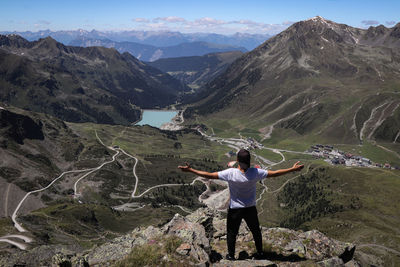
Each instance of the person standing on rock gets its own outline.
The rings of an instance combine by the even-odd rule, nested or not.
[[[237,154],[238,168],[229,168],[225,170],[217,172],[208,172],[194,169],[187,163],[183,166],[178,166],[178,168],[185,172],[190,172],[202,177],[210,179],[220,179],[228,182],[230,194],[230,203],[227,218],[227,239],[228,253],[226,257],[229,260],[235,260],[235,247],[236,239],[242,219],[244,219],[252,234],[254,239],[257,251],[255,258],[263,258],[262,237],[258,217],[256,206],[256,183],[267,177],[275,177],[292,172],[301,170],[304,166],[297,162],[290,168],[273,171],[271,170],[266,170],[250,167],[250,154],[248,150],[242,149]]]

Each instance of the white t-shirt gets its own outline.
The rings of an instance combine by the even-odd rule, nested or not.
[[[231,168],[218,172],[218,178],[222,180],[227,181],[229,185],[230,195],[230,209],[249,207],[256,205],[256,183],[264,178],[266,178],[269,172],[266,170],[255,168],[249,168],[245,173],[241,172],[238,168]]]

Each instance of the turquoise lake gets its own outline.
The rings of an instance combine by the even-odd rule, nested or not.
[[[171,121],[172,118],[177,115],[178,111],[171,111],[151,110],[143,110],[142,120],[135,124],[138,125],[148,125],[159,128],[163,124]]]

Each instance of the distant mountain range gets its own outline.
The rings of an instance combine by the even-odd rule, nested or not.
[[[215,78],[228,68],[230,64],[244,54],[240,51],[231,51],[233,52],[214,53],[201,56],[184,57],[160,59],[153,62],[148,62],[148,64],[163,71],[180,80],[194,89],[200,88],[202,86]]]
[[[142,61],[154,61],[161,58],[168,58],[192,56],[201,56],[205,54],[219,52],[236,51],[247,52],[246,48],[228,45],[217,44],[202,42],[198,42],[182,43],[178,45],[164,47],[160,47],[132,42],[117,42],[107,39],[95,39],[87,38],[82,36],[70,42],[70,45],[86,47],[95,46],[101,46],[110,48],[114,48],[121,53],[128,52],[137,58]]]
[[[140,118],[140,108],[150,108],[161,107],[175,103],[179,94],[190,89],[171,76],[141,62],[128,53],[121,54],[114,49],[99,47],[92,47],[84,48],[80,47],[66,46],[49,37],[32,42],[16,35],[0,35],[0,101],[23,109],[47,113],[66,121],[77,122],[91,122],[113,124],[129,124],[136,121]]]
[[[65,46],[50,38],[30,42],[14,35],[1,37],[0,60],[0,100],[22,108],[49,113],[67,121],[88,121],[125,124],[138,118],[138,107],[147,108],[166,106],[175,102],[180,93],[189,91],[182,81],[194,88],[205,86],[194,98],[185,99],[191,103],[184,116],[201,116],[214,122],[221,120],[225,129],[249,129],[269,138],[275,134],[283,138],[290,136],[314,136],[330,142],[358,143],[368,139],[400,142],[400,23],[391,28],[382,26],[360,29],[333,22],[320,17],[315,17],[295,24],[244,55],[237,52],[194,57],[163,59],[150,63],[153,67],[139,61],[128,53],[119,54],[115,49],[96,47],[85,48]],[[71,41],[79,37],[83,43],[88,42],[109,42],[123,46],[121,41],[131,42],[132,40],[151,41],[155,44],[161,40],[177,40],[183,36],[196,36],[167,32],[163,33],[137,32],[111,33],[72,31],[68,32],[43,32],[39,34],[56,34]],[[169,48],[176,53],[180,49],[185,51],[185,45]],[[115,41],[103,40],[108,37],[131,39]],[[147,56],[155,59],[153,51]],[[142,46],[143,55],[148,51]],[[236,114],[232,121],[226,119],[231,117]],[[197,43],[201,47],[205,43]],[[174,78],[162,71],[170,73]]]
[[[198,42],[202,42],[240,47],[244,47],[248,50],[252,50],[266,40],[271,37],[271,35],[265,34],[254,34],[238,33],[231,35],[224,35],[212,33],[185,33],[165,31],[137,31],[103,32],[94,30],[90,31],[82,30],[58,31],[42,30],[44,31],[33,32],[29,31],[23,32],[12,32],[8,31],[0,32],[2,34],[17,34],[30,41],[32,41],[49,36],[62,43],[68,45],[77,38],[96,39],[102,40],[107,39],[117,42],[132,42],[160,47],[173,46],[185,43]]]
[[[219,120],[221,129],[253,129],[266,138],[277,136],[284,138],[308,135],[328,142],[347,143],[358,143],[368,139],[383,140],[387,142],[400,142],[400,23],[392,28],[382,26],[360,29],[333,22],[320,17],[316,17],[295,24],[237,60],[222,74],[212,81],[198,96],[196,105],[187,109],[185,114],[203,116],[203,120],[209,118],[214,122]],[[231,118],[233,113],[235,118],[231,120],[225,118]]]

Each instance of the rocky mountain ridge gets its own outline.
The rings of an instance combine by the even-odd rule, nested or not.
[[[227,261],[222,258],[226,249],[226,221],[220,212],[206,208],[201,208],[185,217],[176,213],[171,221],[164,225],[159,227],[150,226],[146,228],[138,228],[127,234],[102,245],[95,247],[84,252],[75,250],[71,247],[67,248],[58,245],[38,247],[26,252],[22,252],[2,258],[2,266],[13,266],[13,264],[22,264],[28,266],[34,265],[71,266],[103,266],[108,265],[123,266],[141,263],[133,261],[132,255],[136,250],[141,251],[150,247],[167,246],[170,253],[150,255],[148,257],[157,257],[156,261],[147,261],[152,266],[159,264],[187,266],[191,265],[202,266],[300,266],[306,264],[314,266],[361,266],[353,257],[356,248],[354,244],[341,242],[327,237],[318,231],[314,230],[304,232],[281,228],[262,228],[266,258],[254,260],[249,255],[253,241],[250,232],[243,223],[239,232],[237,243],[237,261]],[[174,238],[175,242],[171,245],[168,238]]]
[[[204,91],[200,93],[195,104],[186,114],[225,118],[227,114],[238,113],[237,119],[248,120],[246,127],[256,129],[268,138],[276,127],[300,135],[318,135],[333,142],[346,143],[358,143],[364,139],[380,139],[393,142],[399,129],[400,79],[400,40],[398,36],[400,23],[390,29],[383,26],[371,27],[367,30],[354,28],[346,25],[333,22],[320,17],[315,17],[295,24],[237,60],[222,74],[210,83]],[[383,129],[389,130],[389,134],[383,135]],[[370,125],[366,129],[363,125]]]
[[[190,89],[171,76],[141,62],[128,53],[119,54],[115,49],[99,47],[92,47],[86,48],[66,46],[49,37],[32,42],[28,41],[17,35],[0,35],[0,101],[23,109],[50,114],[66,121],[79,122],[91,122],[113,124],[129,124],[136,121],[140,118],[140,108],[149,108],[162,107],[175,103],[180,92]]]

